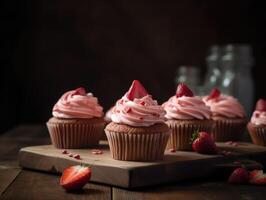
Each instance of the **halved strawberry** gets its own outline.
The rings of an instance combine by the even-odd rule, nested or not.
[[[244,168],[240,167],[240,168],[235,169],[230,176],[228,180],[229,183],[248,183],[249,181],[249,172]]]
[[[255,184],[262,185],[266,184],[266,174],[264,174],[262,170],[254,170],[250,172],[249,175],[249,181],[251,184]]]
[[[210,94],[207,99],[208,100],[212,99],[217,98],[219,97],[221,93],[219,89],[216,88],[212,89],[212,90]]]
[[[88,167],[83,166],[79,165],[75,165],[77,166],[72,166],[64,170],[60,180],[60,185],[65,189],[68,191],[81,189],[89,180],[91,176],[91,169]]]
[[[145,89],[142,85],[138,80],[134,80],[132,83],[132,84],[129,90],[126,95],[128,99],[132,101],[136,98],[139,99],[149,94],[147,92]]]
[[[75,89],[74,93],[71,95],[85,95],[86,93],[86,92],[85,88],[81,87],[76,89]]]
[[[256,104],[256,110],[259,111],[266,111],[266,100],[263,99],[259,99]]]
[[[183,96],[192,97],[194,96],[193,93],[185,84],[181,83],[180,83],[177,88],[176,95],[176,97],[181,97]]]
[[[198,133],[194,133],[192,139],[193,140],[192,147],[193,150],[199,153],[206,154],[217,154],[217,147],[215,143],[211,137],[207,132],[200,132]]]

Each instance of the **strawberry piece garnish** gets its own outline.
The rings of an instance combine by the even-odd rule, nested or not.
[[[86,94],[86,90],[82,87],[78,88],[77,88],[72,95],[85,95]]]
[[[91,176],[91,169],[88,167],[83,166],[79,165],[75,165],[77,166],[72,166],[64,170],[60,180],[60,185],[65,189],[68,191],[81,189],[89,180]]]
[[[176,95],[177,99],[179,97],[185,96],[189,97],[193,97],[194,96],[193,93],[185,84],[181,83],[180,83],[177,88]]]
[[[103,154],[103,151],[99,149],[94,149],[92,152],[93,154],[98,155]]]
[[[262,185],[266,184],[266,174],[264,174],[262,170],[254,170],[250,172],[249,175],[249,181],[251,184],[255,184]]]
[[[63,154],[68,154],[68,151],[67,150],[63,150],[62,153]]]
[[[212,90],[210,94],[207,99],[207,100],[214,99],[219,97],[221,93],[219,89],[215,88],[213,89]]]
[[[139,99],[149,94],[147,92],[145,89],[142,85],[138,80],[134,80],[132,83],[132,84],[129,90],[126,95],[128,99],[132,101],[136,98]]]
[[[203,154],[217,154],[217,147],[214,141],[211,137],[207,132],[200,132],[198,133],[194,133],[192,137],[193,142],[192,145],[192,149],[197,152]]]
[[[256,104],[256,110],[259,111],[266,111],[266,100],[263,99],[259,99]]]
[[[235,169],[230,176],[228,180],[229,183],[237,183],[239,184],[244,183],[248,183],[249,181],[249,172],[244,168],[240,167],[240,168]]]
[[[75,154],[73,157],[76,159],[79,159],[77,160],[81,159],[79,154]]]

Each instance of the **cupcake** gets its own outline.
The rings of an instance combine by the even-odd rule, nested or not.
[[[67,92],[60,98],[53,108],[53,117],[48,120],[47,125],[52,143],[56,148],[72,149],[77,148],[84,148],[93,146],[98,145],[100,139],[103,133],[104,126],[103,113],[103,109],[98,103],[98,99],[94,97],[92,93],[86,93],[85,88],[78,88],[78,89]]]
[[[104,116],[105,126],[109,124],[111,121],[111,117],[113,106],[108,110],[107,111]],[[107,140],[106,134],[104,133],[103,132],[101,139],[102,140]]]
[[[156,100],[153,100],[151,94],[150,96],[138,80],[134,80],[129,90],[116,104],[112,110],[111,119],[113,121],[106,126],[105,130],[109,144],[112,157],[117,160],[138,161],[143,161],[162,160],[168,139],[170,134],[170,130],[166,124],[164,123],[165,119],[164,117],[165,113],[164,109],[159,105]]]
[[[105,114],[104,119],[106,123],[107,124],[111,122],[111,118],[112,112],[114,106],[113,106],[108,110],[107,111]]]
[[[254,111],[250,121],[247,126],[249,133],[254,144],[266,146],[266,100],[262,99],[261,99],[257,102],[255,111]]]
[[[212,133],[213,139],[217,142],[231,141],[235,141],[240,140],[244,132],[246,124],[246,117],[244,109],[240,103],[237,99],[231,96],[221,94],[218,89],[213,89],[210,95],[203,97],[203,101],[211,108],[212,114],[212,118],[215,122],[215,127]]]
[[[211,118],[211,112],[209,107],[205,105],[205,104],[200,97],[194,96],[192,92],[186,85],[182,83],[178,85],[177,90],[175,95],[171,97],[168,101],[163,104],[166,113],[165,117],[167,118],[166,124],[172,129],[172,133],[168,142],[167,148],[170,148],[176,150],[192,150],[192,146],[191,142],[193,133],[197,131],[202,131],[211,132],[213,127],[213,121],[209,118]]]

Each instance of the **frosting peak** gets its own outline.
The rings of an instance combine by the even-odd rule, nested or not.
[[[133,81],[132,85],[130,89],[121,99],[116,102],[116,104],[112,110],[111,120],[116,123],[124,124],[137,127],[145,127],[153,125],[157,123],[163,123],[165,120],[164,116],[165,112],[163,108],[159,105],[158,105],[157,101],[152,99],[152,96],[147,94],[145,96],[146,91],[141,84],[137,81]],[[139,94],[136,96],[136,92]]]
[[[102,117],[103,115],[103,109],[98,103],[98,98],[94,97],[92,93],[86,93],[86,90],[83,88],[77,88],[79,89],[69,91],[62,95],[62,96],[54,106],[53,108],[53,112],[52,113],[54,117],[61,118],[85,118]]]
[[[205,105],[205,104],[200,97],[194,96],[190,97],[186,96],[179,97],[173,96],[166,102],[162,105],[166,111],[166,113],[165,117],[168,119],[179,119],[183,120],[194,119],[201,119],[199,120],[205,119],[209,119],[211,116],[211,112],[209,107]]]
[[[210,106],[212,112],[213,118],[218,117],[237,118],[243,118],[245,117],[245,113],[244,109],[237,99],[231,96],[225,95],[219,95],[218,97],[209,99],[208,96],[203,97],[203,101],[207,104],[206,105]]]
[[[266,111],[262,111],[256,110],[253,112],[253,114],[251,118],[251,123],[255,124],[256,125],[266,125]]]

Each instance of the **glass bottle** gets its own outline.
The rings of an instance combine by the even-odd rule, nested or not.
[[[237,48],[236,66],[235,95],[237,97],[244,107],[249,118],[251,115],[253,110],[254,92],[254,84],[253,79],[251,73],[252,67],[254,63],[254,60],[252,54],[252,50],[250,46],[248,45],[238,45]]]
[[[227,45],[224,49],[224,53],[222,57],[221,58],[221,70],[222,76],[220,82],[220,89],[222,92],[222,93],[230,95],[234,95],[235,79],[235,56],[234,46],[232,45]]]
[[[203,86],[206,94],[210,92],[213,88],[218,87],[220,82],[221,76],[220,62],[221,58],[220,49],[218,45],[214,45],[210,48],[210,52],[209,54],[206,58],[207,67],[207,71],[204,82]]]

